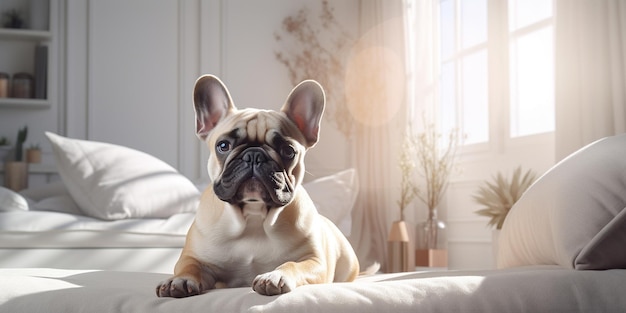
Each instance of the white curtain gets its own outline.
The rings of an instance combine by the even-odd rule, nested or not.
[[[399,210],[396,203],[399,178],[397,165],[398,149],[404,123],[406,103],[406,76],[404,56],[404,1],[362,0],[360,4],[360,23],[362,36],[349,63],[346,78],[348,105],[357,122],[353,140],[354,162],[359,174],[360,190],[352,217],[353,227],[350,239],[356,251],[362,266],[367,266],[375,262],[381,263],[384,271],[385,265],[388,230],[392,221],[399,219]]]
[[[626,1],[620,0],[556,0],[555,47],[555,88],[556,112],[555,149],[557,161],[590,142],[603,137],[626,132]]]

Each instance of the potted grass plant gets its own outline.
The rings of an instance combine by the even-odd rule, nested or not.
[[[532,170],[522,172],[522,168],[518,167],[514,172],[510,180],[500,173],[495,176],[493,182],[486,182],[480,187],[478,191],[472,198],[484,208],[475,212],[479,215],[489,217],[488,226],[494,226],[497,230],[501,229],[507,215],[512,207],[535,180],[536,176]]]
[[[495,228],[492,233],[492,240],[494,257],[497,256],[499,233],[503,225],[507,215],[515,203],[520,199],[523,194],[532,184],[536,178],[536,174],[531,170],[523,171],[521,166],[514,170],[513,174],[509,179],[499,172],[497,173],[492,182],[487,181],[481,186],[473,197],[474,201],[484,207],[474,213],[490,218],[487,225]]]

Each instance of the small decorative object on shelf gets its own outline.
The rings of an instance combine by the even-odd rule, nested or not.
[[[40,146],[36,144],[32,144],[26,151],[26,162],[29,163],[41,163],[41,158],[42,158]]]
[[[1,72],[0,73],[0,98],[7,98],[9,95],[9,76],[7,73]]]
[[[12,91],[11,96],[14,98],[33,98],[34,93],[34,89],[33,87],[34,83],[34,79],[32,75],[27,73],[17,73],[13,75],[12,87]]]
[[[24,189],[28,186],[28,163],[23,161],[23,145],[27,138],[28,130],[26,126],[19,130],[18,133],[15,146],[15,153],[14,160],[5,162],[4,167],[4,186],[12,190],[17,191]]]
[[[3,21],[2,23],[3,27],[7,28],[16,29],[20,29],[24,27],[24,19],[20,11],[16,9],[10,9],[12,10],[5,11],[3,14]]]
[[[6,137],[2,136],[1,138],[0,136],[0,162],[4,162],[9,160],[8,159],[9,155],[12,150],[11,145],[10,147],[11,143]]]

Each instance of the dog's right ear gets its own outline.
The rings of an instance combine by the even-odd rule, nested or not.
[[[202,75],[195,83],[193,99],[194,99],[194,106],[196,121],[196,134],[201,140],[205,141],[210,131],[226,116],[236,109],[231,98],[229,91],[218,77],[211,75]]]

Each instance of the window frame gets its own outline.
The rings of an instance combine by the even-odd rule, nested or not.
[[[514,39],[518,39],[525,35],[551,26],[554,35],[554,23],[555,19],[554,4],[552,0],[552,13],[550,17],[510,31],[509,24],[508,0],[487,0],[487,41],[463,49],[461,41],[461,0],[439,0],[439,6],[446,1],[452,1],[454,8],[455,52],[445,58],[439,53],[438,67],[440,71],[446,63],[453,62],[455,66],[454,88],[455,92],[454,96],[456,113],[455,122],[463,128],[463,114],[464,104],[462,100],[463,81],[462,62],[464,57],[485,49],[487,54],[487,103],[488,137],[487,141],[475,143],[464,144],[459,151],[461,156],[486,155],[498,151],[502,151],[537,145],[542,146],[553,144],[554,130],[538,133],[513,137],[511,132],[512,116],[511,108],[512,103],[511,94],[513,86],[510,80],[511,60],[509,51]],[[434,110],[438,117],[438,123],[442,123],[440,102]],[[440,29],[442,21],[439,17]]]

